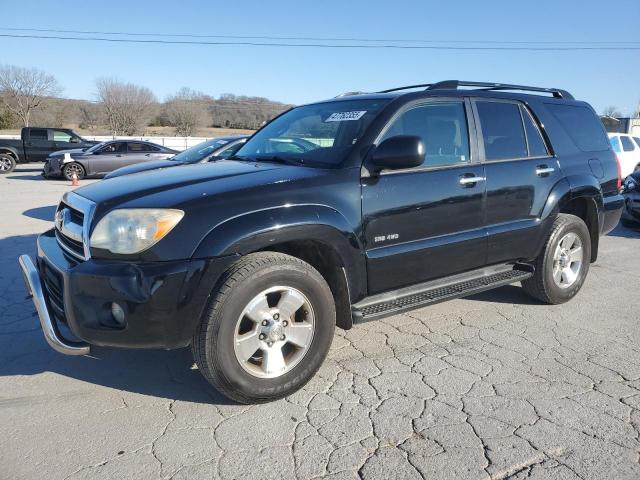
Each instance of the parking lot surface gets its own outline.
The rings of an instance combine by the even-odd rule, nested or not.
[[[619,227],[601,241],[599,262],[592,265],[585,287],[573,301],[559,306],[546,306],[529,299],[517,285],[403,314],[336,333],[329,358],[314,379],[300,392],[272,404],[249,406],[235,405],[208,387],[192,362],[190,351],[135,351],[94,348],[90,357],[66,357],[51,350],[45,342],[31,300],[27,299],[16,259],[20,253],[34,254],[36,234],[49,228],[59,196],[71,189],[67,182],[41,180],[38,164],[29,164],[0,179],[2,214],[0,231],[0,479],[161,478],[346,478],[572,479],[640,479],[640,254],[640,231]]]

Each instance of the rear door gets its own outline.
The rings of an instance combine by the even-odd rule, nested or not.
[[[557,160],[552,156],[539,127],[537,120],[525,105],[516,101],[492,99],[475,99],[473,103],[474,113],[479,130],[480,154],[484,162],[486,177],[486,223],[488,235],[488,247],[487,264],[494,264],[532,258],[539,243],[538,238],[544,233],[538,220],[553,186],[562,178]]]
[[[159,151],[160,150],[154,152],[152,146],[143,142],[129,142],[126,158],[124,160],[123,166],[141,163],[146,161],[164,158]]]
[[[402,170],[388,170],[374,176],[362,178],[362,204],[368,273],[369,294],[376,293],[473,269],[484,265],[486,256],[486,235],[484,227],[484,199],[485,189],[483,165],[475,159],[475,136],[472,124],[467,123],[471,115],[470,104],[459,98],[453,99],[421,100],[403,107],[384,129],[376,144],[395,135],[416,135],[422,137],[426,152],[424,163],[418,167]]]
[[[33,128],[28,128],[28,136],[24,139],[25,152],[29,161],[45,161],[47,157],[52,150],[53,146],[53,142],[49,140],[48,131],[47,129]]]

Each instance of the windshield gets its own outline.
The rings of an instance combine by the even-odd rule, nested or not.
[[[198,144],[185,150],[171,158],[168,160],[184,163],[196,163],[208,156],[233,140],[221,138],[215,138]]]
[[[362,99],[336,101],[303,106],[295,108],[275,119],[252,137],[236,154],[235,158],[255,160],[282,160],[313,165],[330,166],[339,165],[347,156],[356,142],[363,134],[370,123],[387,103],[389,99],[362,100]]]
[[[106,144],[108,142],[101,142],[99,143],[98,143],[85,150],[85,152],[90,153],[92,153],[96,151]]]

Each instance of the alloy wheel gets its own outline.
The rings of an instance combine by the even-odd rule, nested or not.
[[[303,293],[293,287],[277,286],[263,291],[254,297],[247,305],[238,319],[234,332],[234,351],[236,358],[243,369],[254,376],[262,378],[274,378],[284,375],[296,366],[308,352],[314,334],[315,318],[311,303]]]
[[[578,280],[583,261],[583,253],[582,242],[576,233],[570,232],[563,236],[556,247],[553,258],[553,278],[556,285],[561,288],[569,288]]]

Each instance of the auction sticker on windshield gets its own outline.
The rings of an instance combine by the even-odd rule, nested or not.
[[[350,111],[348,112],[339,112],[333,113],[324,121],[327,122],[353,121],[359,120],[367,111]]]

